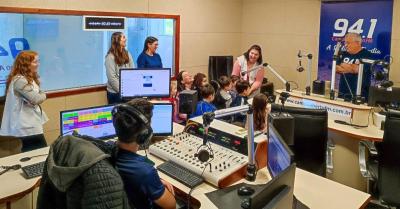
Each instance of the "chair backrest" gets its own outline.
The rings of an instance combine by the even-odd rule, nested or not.
[[[291,114],[294,118],[295,123],[294,132],[294,145],[291,147],[295,155],[295,162],[299,168],[309,171],[318,175],[325,176],[326,174],[326,156],[328,129],[328,115],[326,110],[320,109],[311,109],[295,107],[289,107],[285,106],[283,111]],[[272,104],[271,111],[274,112],[279,112],[281,109],[281,105],[277,104]]]
[[[209,81],[214,80],[218,80],[219,77],[223,75],[228,76],[230,76],[232,72],[233,64],[233,56],[209,56],[208,73],[208,75]]]
[[[378,185],[379,195],[381,199],[385,202],[390,205],[396,206],[400,206],[400,130],[400,112],[390,110],[386,116],[383,141],[381,143],[377,143],[376,147],[378,151]]]

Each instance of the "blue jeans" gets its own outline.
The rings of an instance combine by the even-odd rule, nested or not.
[[[121,103],[122,101],[119,95],[119,93],[112,93],[107,91],[107,96],[108,104],[114,104]]]

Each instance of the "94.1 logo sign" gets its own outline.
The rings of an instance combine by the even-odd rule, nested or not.
[[[333,36],[332,38],[336,41],[338,40],[335,38],[341,38],[347,34],[345,33],[356,33],[361,34],[362,38],[363,38],[363,42],[370,43],[371,43],[378,20],[376,19],[371,19],[368,21],[363,20],[365,19],[359,19],[352,24],[351,25],[348,19],[340,18],[335,21],[334,26],[334,30]],[[370,24],[365,24],[363,23],[367,22]]]

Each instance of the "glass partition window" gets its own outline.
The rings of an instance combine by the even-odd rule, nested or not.
[[[42,89],[48,91],[85,87],[105,84],[107,80],[104,64],[106,54],[110,46],[111,34],[116,31],[85,31],[82,26],[83,16],[59,15],[25,14],[6,13],[0,15],[0,96],[4,96],[5,81],[11,69],[14,59],[20,50],[29,49],[39,52],[40,58],[40,64],[39,71]],[[146,18],[136,18],[128,17],[126,20],[126,26],[124,32],[128,38],[127,48],[133,57],[135,65],[137,58],[142,51],[144,46],[144,41],[147,36],[153,36],[159,39],[159,46],[157,53],[161,56],[164,68],[171,68],[171,76],[175,75],[174,56],[175,36],[174,19]]]

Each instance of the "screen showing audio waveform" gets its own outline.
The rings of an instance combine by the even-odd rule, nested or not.
[[[73,110],[69,110],[60,112],[60,126],[61,134],[64,135],[66,134],[71,135],[74,130],[81,135],[86,135],[97,138],[102,139],[115,137],[115,131],[112,120],[112,116],[111,111],[114,106],[100,106],[98,107],[94,107],[82,109]]]

